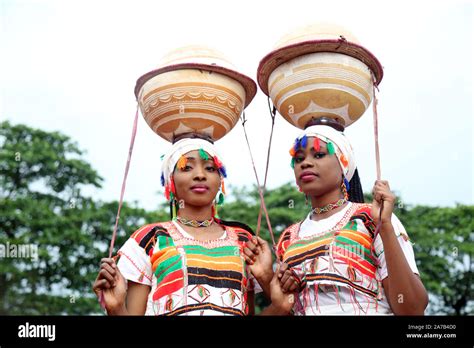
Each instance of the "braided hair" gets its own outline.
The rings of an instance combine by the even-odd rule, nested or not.
[[[364,203],[364,194],[362,188],[360,179],[357,168],[356,168],[353,176],[349,183],[349,187],[348,191],[349,201],[356,203]]]

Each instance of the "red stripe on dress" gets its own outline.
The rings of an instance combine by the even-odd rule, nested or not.
[[[183,271],[180,269],[171,273],[164,278],[159,284],[167,284],[165,285],[159,285],[153,295],[153,301],[156,301],[162,297],[170,294],[184,287],[184,282],[183,278],[184,276]]]
[[[375,275],[376,267],[371,264],[367,261],[359,257],[356,253],[352,253],[350,257],[344,254],[348,254],[348,250],[339,247],[333,246],[332,249],[340,254],[333,255],[335,259],[343,260],[348,264],[360,271],[362,273],[372,278],[376,276]],[[360,264],[369,269],[362,268]],[[357,261],[358,263],[354,262]]]
[[[158,224],[149,224],[136,231],[132,236],[137,242],[139,244],[144,237],[150,232],[150,230]]]

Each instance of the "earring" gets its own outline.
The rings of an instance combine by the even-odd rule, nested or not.
[[[218,206],[222,206],[224,204],[225,198],[223,193],[221,192],[220,191],[217,197],[217,200],[214,200],[214,202],[212,206],[212,214],[214,218],[219,219],[220,219],[219,215],[218,214]]]
[[[219,192],[217,200],[217,205],[221,206],[223,205],[225,201],[225,197],[223,193],[221,192]]]
[[[171,195],[169,203],[170,205],[170,215],[172,220],[175,220],[177,216],[177,206],[178,202],[174,197],[173,192],[172,194],[171,192],[170,197]]]
[[[345,200],[348,200],[349,198],[348,192],[349,184],[346,178],[343,178],[343,180],[341,184],[341,191]]]
[[[305,204],[307,207],[308,203],[308,195],[305,195]]]
[[[176,189],[173,178],[171,176],[168,190],[169,196],[171,215],[172,220],[175,220],[177,216],[177,208],[178,202],[176,198]]]

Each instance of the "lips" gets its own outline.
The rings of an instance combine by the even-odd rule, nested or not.
[[[309,182],[315,179],[318,175],[310,171],[304,171],[299,177],[301,181],[305,182]]]
[[[209,189],[210,188],[206,185],[195,185],[191,187],[191,191],[195,192],[196,193],[204,193],[208,191]]]

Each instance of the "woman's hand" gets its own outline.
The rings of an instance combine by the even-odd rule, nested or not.
[[[284,292],[281,286],[280,277],[279,279],[280,271],[280,265],[277,265],[276,271],[270,283],[271,299],[272,302],[271,305],[277,314],[284,315],[289,315],[293,307],[295,300],[295,296],[298,296],[294,293],[288,292]]]
[[[99,298],[103,297],[105,308],[109,314],[115,314],[123,312],[125,308],[125,302],[127,291],[127,284],[125,279],[119,270],[115,262],[112,258],[103,258],[101,261],[101,267],[98,275],[93,285],[93,290]]]
[[[285,293],[292,293],[299,290],[300,282],[298,278],[294,272],[290,269],[286,263],[281,263],[281,265],[278,273],[278,277],[280,281],[280,286],[284,294]]]
[[[372,190],[373,198],[371,214],[375,224],[379,223],[380,212],[381,206],[383,201],[383,206],[381,220],[383,224],[391,223],[391,219],[394,208],[396,197],[390,190],[388,181],[381,180],[377,180],[374,185],[373,192]]]
[[[254,237],[246,243],[246,247],[244,249],[244,255],[245,261],[249,264],[249,268],[254,277],[260,282],[269,283],[271,280],[273,275],[272,264],[272,256],[270,247],[267,242],[263,239],[259,237]]]

